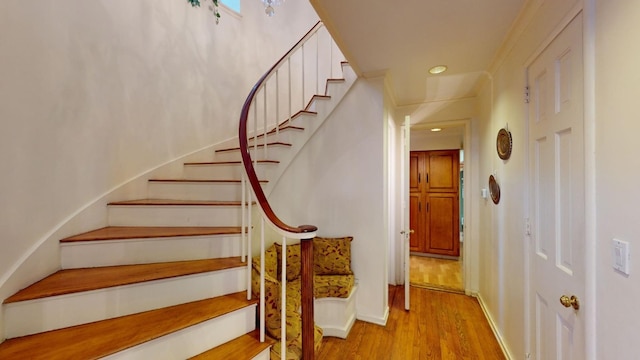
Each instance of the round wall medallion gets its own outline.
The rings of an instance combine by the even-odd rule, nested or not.
[[[512,149],[512,137],[510,132],[503,128],[499,130],[496,141],[496,146],[498,155],[501,159],[506,160],[510,157]]]
[[[489,181],[489,189],[491,198],[494,203],[494,204],[498,204],[500,200],[500,188],[494,176],[490,174]]]

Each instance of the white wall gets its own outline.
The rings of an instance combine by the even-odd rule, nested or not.
[[[498,330],[512,358],[522,359],[527,350],[527,342],[525,290],[526,283],[525,272],[527,250],[524,233],[524,218],[527,210],[526,177],[527,162],[526,155],[526,105],[523,100],[525,81],[525,64],[528,59],[550,35],[559,22],[581,1],[571,0],[552,1],[529,1],[529,11],[515,36],[499,67],[489,76],[481,91],[478,106],[480,117],[477,130],[479,140],[478,169],[479,185],[471,190],[472,196],[479,196],[481,188],[488,188],[488,179],[491,174],[495,175],[501,188],[501,200],[497,206],[489,199],[480,202],[477,222],[480,234],[479,245],[480,257],[479,294]],[[503,162],[497,155],[495,143],[498,130],[507,125],[513,138],[513,148],[511,158]]]
[[[440,150],[461,149],[463,144],[463,135],[445,135],[439,136],[435,134],[430,134],[430,130],[426,130],[422,131],[412,131],[411,136],[411,151],[423,151]]]
[[[274,209],[285,222],[293,224],[312,224],[318,226],[318,235],[328,237],[353,235],[352,250],[352,267],[359,284],[357,299],[357,311],[359,319],[377,323],[385,323],[388,307],[387,301],[388,221],[385,209],[387,176],[384,172],[386,154],[384,150],[387,122],[384,116],[383,79],[358,79],[340,105],[318,130],[293,161],[271,193],[270,200]]]
[[[223,10],[220,25],[216,26],[210,13],[204,8],[192,8],[185,0],[97,1],[42,0],[33,2],[0,1],[0,80],[0,159],[3,169],[0,188],[0,301],[26,285],[59,268],[57,241],[64,236],[106,225],[105,203],[111,200],[143,195],[144,188],[112,192],[123,184],[166,162],[235,135],[240,108],[250,88],[260,75],[303,35],[318,19],[308,2],[291,1],[278,8],[275,18],[267,18],[259,1],[243,1],[241,17]]]
[[[638,95],[640,91],[640,46],[640,2],[629,0],[597,0],[595,49],[596,53],[595,95],[596,193],[596,275],[597,359],[636,359],[640,351],[640,343],[638,339],[638,325],[640,321],[640,312],[635,310],[640,299],[640,283],[638,279],[640,272],[640,241],[638,229],[638,211],[637,207],[640,191],[637,180],[640,173],[640,160],[637,149],[640,126],[638,119]],[[628,277],[612,270],[611,243],[612,238],[629,241],[631,245],[631,273]]]

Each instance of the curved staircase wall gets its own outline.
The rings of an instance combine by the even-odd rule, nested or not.
[[[131,199],[147,196],[147,179],[156,176],[177,176],[185,159],[196,160],[212,153],[212,145],[235,137],[238,114],[247,91],[259,76],[317,20],[317,15],[307,2],[292,2],[278,9],[278,17],[267,18],[260,3],[246,5],[240,17],[223,8],[221,24],[216,26],[211,13],[204,8],[193,8],[181,0],[146,1],[132,3],[68,2],[4,2],[0,3],[0,35],[6,55],[0,61],[0,72],[4,85],[0,91],[0,115],[4,125],[0,137],[0,156],[5,170],[0,182],[3,191],[0,215],[0,300],[60,268],[59,240],[67,236],[108,225],[106,205],[110,201]],[[4,323],[0,311],[0,342],[4,337]]]
[[[352,266],[359,285],[356,307],[359,319],[380,324],[385,324],[388,310],[387,299],[387,261],[388,235],[385,205],[384,145],[386,123],[385,118],[384,80],[359,78],[328,118],[320,126],[314,135],[297,154],[272,189],[269,198],[276,212],[293,223],[300,223],[306,219],[312,219],[319,230],[318,236],[353,236],[352,249]],[[305,194],[305,201],[290,201],[291,194]]]

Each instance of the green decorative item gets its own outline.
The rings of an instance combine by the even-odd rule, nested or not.
[[[203,2],[210,1],[214,4],[210,5],[209,8],[213,13],[217,24],[219,23],[220,15],[218,5],[218,0],[202,0]],[[200,7],[201,3],[201,0],[186,0],[194,7]]]

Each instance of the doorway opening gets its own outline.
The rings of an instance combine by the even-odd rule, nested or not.
[[[412,234],[410,242],[409,277],[411,286],[461,293],[465,293],[463,248],[464,240],[464,126],[454,126],[445,128],[435,134],[427,130],[411,132],[411,161],[412,173],[410,181],[410,213]]]

